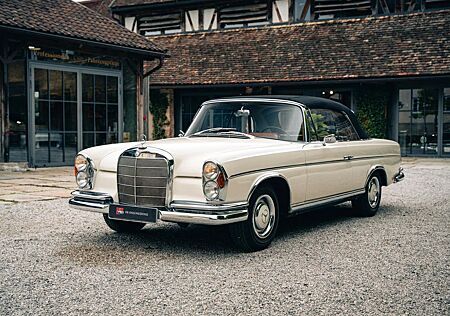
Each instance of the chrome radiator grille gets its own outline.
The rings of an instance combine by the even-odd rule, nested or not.
[[[126,153],[119,158],[117,178],[119,201],[120,203],[143,206],[164,206],[166,203],[167,188],[170,180],[168,160],[159,155],[154,155],[150,158],[146,155],[136,157]]]

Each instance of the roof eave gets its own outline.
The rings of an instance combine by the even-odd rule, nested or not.
[[[57,34],[21,28],[12,26],[4,25],[0,25],[0,30],[4,30],[11,31],[23,34],[31,34],[33,35],[51,39],[60,39],[83,44],[120,51],[153,58],[147,60],[151,60],[156,58],[160,58],[171,57],[167,52],[163,52],[155,51],[139,48],[135,48],[127,46],[123,46],[115,44],[96,41],[92,40],[84,39]]]
[[[114,6],[115,1],[111,3],[109,7],[112,13],[118,13],[116,14],[125,13],[131,11],[138,11],[147,9],[151,8],[152,9],[156,9],[181,6],[179,2],[154,3],[127,5],[123,6]],[[182,4],[184,6],[194,4],[202,3],[205,1],[199,0],[192,0],[188,1],[184,1]]]

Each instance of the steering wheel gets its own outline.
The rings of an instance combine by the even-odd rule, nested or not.
[[[287,134],[285,133],[287,132],[282,129],[278,127],[274,126],[268,126],[264,128],[261,132],[272,132],[280,134]]]

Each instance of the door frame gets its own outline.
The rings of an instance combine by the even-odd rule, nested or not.
[[[77,151],[81,151],[83,148],[82,111],[82,74],[88,74],[118,77],[118,142],[122,142],[123,132],[123,74],[122,70],[108,69],[101,69],[93,67],[74,65],[62,65],[49,62],[35,61],[29,61],[27,67],[27,76],[29,81],[28,98],[28,155],[28,159],[30,166],[36,166],[35,161],[35,102],[34,93],[35,89],[34,72],[36,68],[40,69],[62,71],[72,72],[77,73]],[[48,166],[60,166],[65,164],[51,162],[45,165]]]

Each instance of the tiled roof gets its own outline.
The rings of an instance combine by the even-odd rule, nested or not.
[[[156,36],[151,39],[157,44],[163,45],[171,51],[172,58],[166,60],[163,67],[150,77],[153,85],[196,85],[310,81],[418,76],[422,75],[450,75],[450,11],[442,11],[395,16],[317,22],[280,26],[161,36]]]
[[[172,2],[176,2],[176,0],[116,0],[110,5],[113,7],[120,7],[137,5],[154,4],[168,3]]]
[[[144,37],[130,31],[112,20],[97,13],[82,5],[71,0],[0,0],[0,27],[7,27],[40,32],[55,35],[63,36],[69,38],[87,40],[127,48],[143,50],[151,54],[152,52],[161,53],[165,51]]]
[[[109,6],[114,0],[90,0],[81,2],[80,3],[88,8],[97,12],[104,16],[111,18],[112,16]]]

